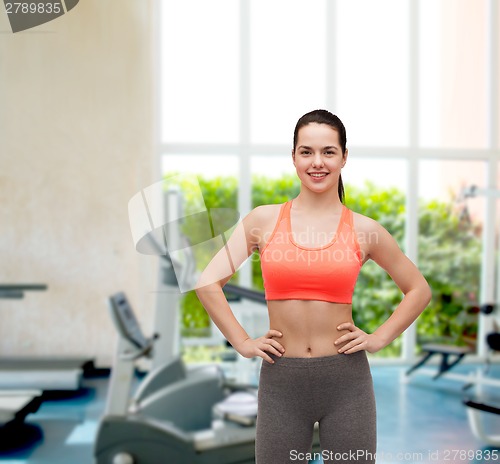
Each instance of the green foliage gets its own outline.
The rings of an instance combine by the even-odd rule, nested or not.
[[[453,204],[433,200],[419,203],[419,249],[418,266],[432,288],[433,298],[429,306],[419,318],[417,326],[418,343],[445,340],[452,344],[462,344],[475,338],[477,333],[477,315],[468,313],[467,307],[477,302],[479,284],[481,253],[480,231],[477,225],[461,223],[453,210]],[[368,333],[374,332],[392,313],[401,300],[402,294],[387,273],[370,260],[361,269],[353,299],[353,317],[356,324]],[[390,232],[404,252],[406,201],[405,194],[396,188],[382,188],[368,181],[362,188],[346,187],[346,206],[377,221]],[[300,183],[296,176],[287,175],[275,180],[264,176],[254,176],[252,180],[252,207],[264,204],[279,204],[297,196],[300,191]],[[237,181],[234,177],[220,176],[214,179],[198,178],[207,208],[237,208]],[[210,329],[209,317],[193,292],[189,292],[183,300],[182,308],[183,336],[207,336]],[[254,289],[264,290],[258,253],[251,258]],[[376,355],[383,357],[400,355],[402,336]],[[196,227],[187,220],[184,228],[193,237],[207,232]],[[190,186],[184,186],[187,192]],[[190,201],[187,194],[186,203]]]
[[[461,222],[453,210],[453,205],[436,201],[420,204],[419,239],[419,268],[426,278],[433,291],[433,298],[430,305],[420,318],[418,326],[418,338],[421,343],[431,340],[442,340],[458,345],[473,343],[477,335],[477,315],[467,309],[473,305],[477,305],[480,283],[481,251],[480,229],[477,225]]]
[[[255,207],[266,204],[278,204],[283,203],[297,196],[300,191],[300,182],[296,175],[287,174],[277,179],[270,178],[262,175],[254,175],[252,178],[252,207]]]

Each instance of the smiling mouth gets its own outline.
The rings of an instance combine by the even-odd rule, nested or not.
[[[311,177],[316,178],[321,178],[326,177],[327,174],[328,176],[328,173],[308,173]]]

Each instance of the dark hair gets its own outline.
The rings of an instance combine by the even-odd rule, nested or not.
[[[345,155],[346,149],[346,130],[344,125],[340,119],[335,115],[326,110],[318,109],[305,114],[299,119],[295,127],[293,141],[293,152],[295,152],[296,144],[297,146],[298,133],[301,128],[311,123],[324,124],[328,125],[338,132],[339,136],[339,139],[343,155]],[[341,175],[339,176],[338,191],[339,197],[341,202],[344,203],[345,195],[342,179]]]

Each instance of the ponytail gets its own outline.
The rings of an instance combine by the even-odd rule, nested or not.
[[[343,183],[341,175],[339,175],[338,188],[338,193],[341,203],[344,203],[345,197],[345,195]]]

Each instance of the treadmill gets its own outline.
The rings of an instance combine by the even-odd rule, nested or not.
[[[95,369],[93,361],[82,357],[65,358],[31,357],[13,357],[9,358],[0,358],[0,426],[14,421],[18,422],[23,421],[27,414],[37,411],[40,405],[45,391],[75,391],[81,389],[82,378]],[[0,299],[23,299],[26,291],[45,291],[48,286],[44,284],[0,284]]]

